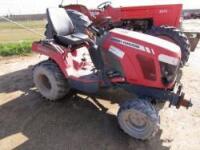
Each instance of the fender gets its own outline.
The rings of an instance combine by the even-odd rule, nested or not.
[[[41,41],[37,42],[33,42],[32,47],[32,51],[49,57],[51,59],[55,61],[58,65],[62,72],[65,76],[67,79],[68,75],[64,68],[67,68],[68,66],[68,64],[66,62],[66,57],[67,53],[65,52],[69,51],[69,49],[63,48],[60,47],[60,50],[56,49],[57,48],[52,48],[52,46],[47,43],[43,42],[44,41]],[[54,44],[54,46],[59,46],[55,44]]]

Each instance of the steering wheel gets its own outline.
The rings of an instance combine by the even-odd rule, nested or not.
[[[110,1],[106,1],[102,3],[97,6],[98,9],[104,9],[108,6],[112,4],[112,2]]]

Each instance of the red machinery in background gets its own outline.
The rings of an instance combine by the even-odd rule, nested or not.
[[[196,32],[186,32],[182,31],[181,27],[182,19],[181,14],[182,16],[182,4],[155,5],[149,6],[138,6],[120,7],[116,8],[112,7],[112,3],[110,1],[106,1],[97,6],[97,9],[92,9],[90,10],[84,6],[79,4],[72,5],[60,6],[68,10],[75,10],[80,12],[86,15],[91,20],[92,20],[97,28],[104,28],[108,30],[116,27],[130,30],[134,31],[143,32],[172,42],[180,46],[181,50],[181,54],[182,66],[188,61],[189,57],[191,51],[194,51],[197,45],[200,38],[200,33]],[[73,20],[73,16],[71,19]]]
[[[76,4],[77,5],[72,5],[62,6],[66,9],[73,9],[78,11],[81,12],[89,17],[93,22],[98,23],[102,22],[106,17],[111,17],[112,21],[112,23],[129,23],[133,25],[135,21],[145,22],[150,26],[163,26],[161,25],[173,26],[179,28],[181,22],[182,6],[181,4],[162,5],[142,6],[136,6],[122,7],[116,8],[112,7],[111,2],[106,2],[108,3],[103,3],[98,6],[98,9],[93,9],[89,10],[89,9],[82,5]]]

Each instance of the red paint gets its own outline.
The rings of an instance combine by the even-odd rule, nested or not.
[[[164,25],[173,26],[178,28],[180,25],[180,19],[182,11],[182,4],[172,4],[170,5],[164,5],[144,6],[137,6],[127,7],[113,8],[112,6],[108,6],[106,9],[102,10],[94,9],[96,10],[88,10],[85,6],[81,5],[70,5],[63,7],[66,9],[73,9],[81,12],[88,16],[93,22],[97,23],[104,19],[104,18],[108,16],[112,18],[112,22],[118,22],[124,20],[144,19],[150,19],[153,21],[153,25],[155,26],[159,26]]]
[[[39,53],[43,55],[48,56],[48,57],[56,62],[62,71],[66,78],[70,77],[69,76],[69,71],[68,73],[67,69],[72,68],[74,72],[75,76],[76,74],[76,72],[85,67],[90,67],[94,65],[91,62],[91,60],[88,60],[88,61],[84,63],[83,61],[76,61],[76,58],[80,57],[82,53],[81,54],[81,49],[77,48],[76,50],[72,50],[67,48],[65,48],[59,45],[54,43],[54,45],[59,46],[64,52],[65,53],[61,53],[55,50],[52,46],[43,44],[40,42],[34,42],[32,45],[32,51],[35,52]],[[89,53],[88,54],[89,56]]]
[[[120,64],[124,73],[124,77],[110,79],[112,83],[126,82],[130,84],[141,85],[146,87],[150,87],[164,89],[172,89],[175,81],[171,84],[165,85],[162,83],[161,76],[160,64],[158,60],[158,55],[162,54],[180,59],[181,57],[181,52],[177,51],[171,51],[156,44],[152,44],[151,41],[145,43],[145,39],[149,36],[145,35],[140,41],[137,36],[133,36],[135,32],[130,31],[126,30],[122,30],[119,32],[120,29],[115,29],[110,31],[103,41],[102,49],[109,60],[109,52],[110,54],[109,48],[114,46],[116,48],[121,51],[125,55],[121,56],[116,55],[117,60]],[[54,43],[54,45],[59,46],[63,51],[63,53],[57,51],[51,46],[46,44],[42,44],[42,42],[34,42],[32,48],[33,51],[47,56],[56,62],[59,66],[66,78],[71,78],[79,80],[82,79],[75,75],[84,68],[93,67],[93,63],[91,63],[90,57],[84,61],[80,61],[84,51],[84,54],[89,55],[87,47],[83,49],[78,48],[73,50],[71,49],[65,48],[59,45]],[[139,50],[136,48],[121,44],[113,41],[113,37],[138,44],[144,47],[145,51]],[[146,51],[146,47],[153,51],[155,52],[150,51]],[[84,80],[82,81],[86,83],[91,81]],[[159,40],[155,37],[151,37],[155,40]]]
[[[159,54],[165,54],[165,55],[181,59],[181,52],[178,53],[170,51],[161,47],[137,39],[137,37],[133,38],[128,37],[130,36],[121,35],[117,33],[114,32],[113,33],[111,29],[110,33],[105,40],[103,47],[104,53],[108,53],[110,46],[113,46],[119,49],[125,53],[124,57],[122,58],[118,57],[118,61],[119,61],[125,74],[126,81],[131,84],[143,85],[144,86],[148,87],[163,88],[167,88],[171,89],[173,87],[174,83],[173,83],[169,85],[163,85],[162,81],[161,80],[161,74],[160,65],[158,59]],[[118,43],[112,41],[113,36],[114,37],[119,38],[124,40],[133,42],[153,49],[155,54],[154,55],[146,52],[140,51],[136,49],[126,46],[124,46]],[[148,60],[151,60],[151,64],[145,64],[150,67],[155,67],[150,69],[156,75],[152,78],[155,80],[150,80],[145,77],[143,73],[143,69],[138,59],[138,55],[145,57],[148,63]]]

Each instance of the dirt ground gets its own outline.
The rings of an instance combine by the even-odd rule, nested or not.
[[[31,71],[34,65],[44,58],[37,55],[22,57],[0,58],[0,150],[7,150],[11,149],[20,150],[60,150],[64,149],[75,150],[200,150],[200,91],[200,66],[200,43],[195,53],[191,54],[190,61],[183,71],[183,78],[184,90],[188,98],[191,98],[194,105],[191,109],[187,110],[184,107],[178,110],[173,107],[168,109],[168,102],[164,106],[159,112],[161,116],[161,128],[159,132],[154,138],[149,141],[139,141],[129,137],[119,129],[117,122],[116,115],[118,107],[118,102],[125,97],[119,90],[115,91],[104,92],[92,98],[80,94],[68,96],[63,101],[56,103],[52,103],[42,98],[35,88],[32,82],[32,75]],[[191,21],[184,24],[189,29],[200,28],[200,21]]]

